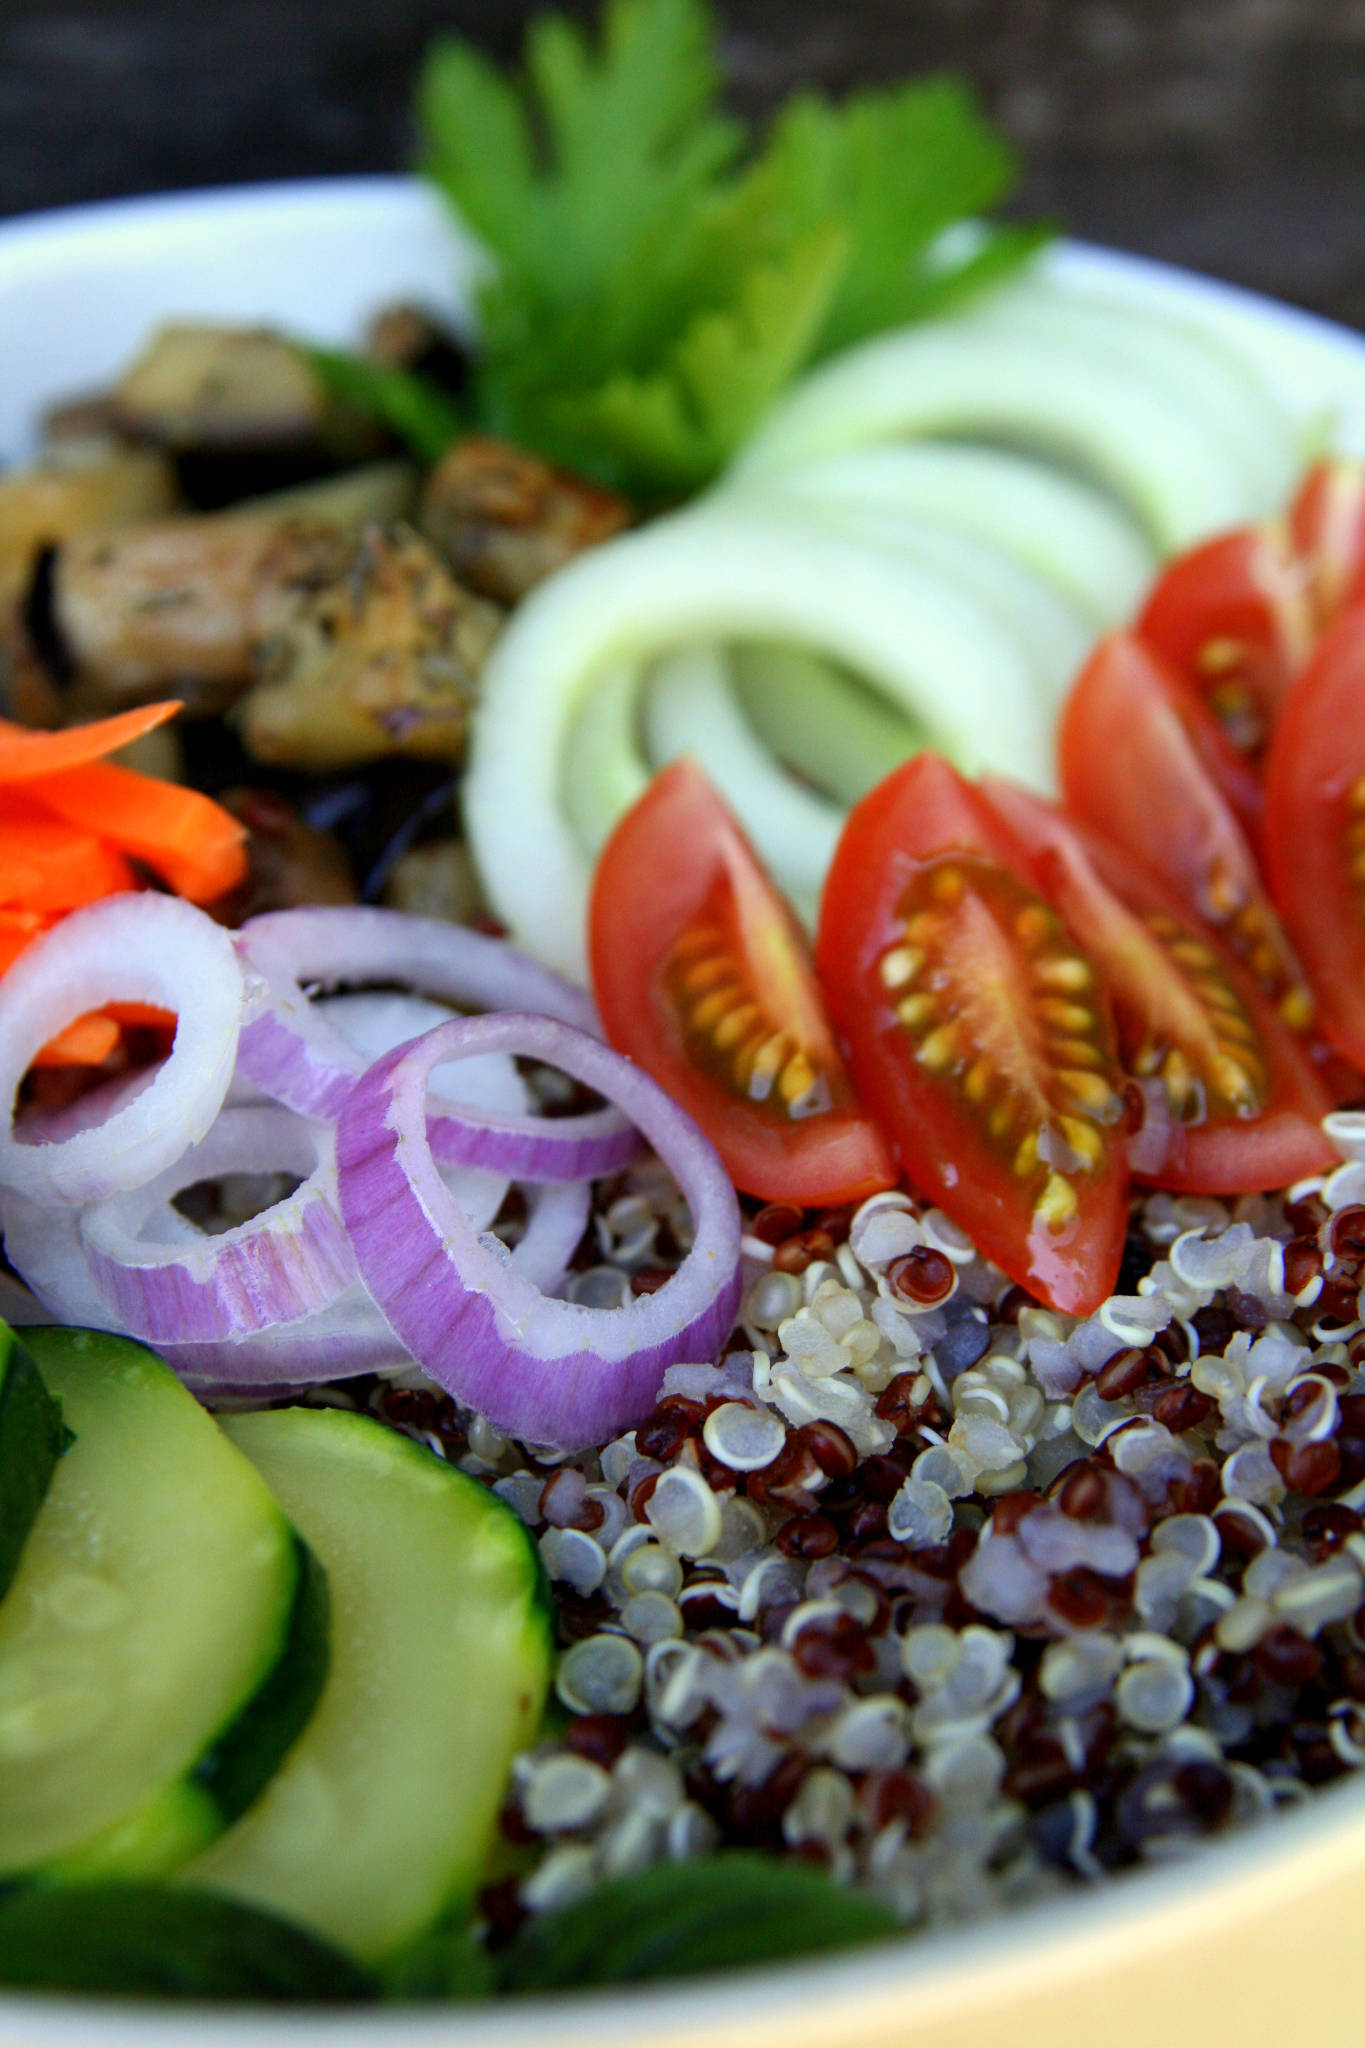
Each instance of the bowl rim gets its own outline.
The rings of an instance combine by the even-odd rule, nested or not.
[[[1064,1891],[957,1928],[916,1933],[874,1948],[663,1985],[566,1994],[490,2005],[337,2009],[151,2004],[0,1993],[0,2039],[52,2048],[281,2048],[323,2040],[369,2048],[516,2048],[553,2032],[567,2048],[625,2048],[649,2031],[661,2044],[696,2037],[720,2023],[742,2026],[753,2048],[789,2043],[795,2014],[830,2031],[854,2009],[881,2009],[901,2035],[932,2019],[959,2015],[964,2024],[998,2007],[1001,1990],[1096,1978],[1140,1942],[1156,1950],[1175,1936],[1197,1895],[1202,1926],[1215,1931],[1297,1889],[1358,1879],[1365,1836],[1364,1774],[1310,1794],[1295,1810],[1278,1813],[1175,1862],[1124,1873],[1085,1893]],[[0,295],[29,279],[62,274],[85,253],[131,235],[144,245],[221,222],[238,228],[289,216],[345,219],[360,234],[385,221],[430,229],[438,203],[417,178],[389,174],[258,182],[59,206],[0,220]],[[1349,361],[1365,419],[1365,338],[1330,320],[1232,283],[1127,252],[1064,240],[1043,259],[1060,278],[1119,290],[1141,303],[1212,315],[1233,336],[1272,332],[1289,345],[1282,358],[1290,378]],[[469,238],[447,224],[457,290],[478,260]]]

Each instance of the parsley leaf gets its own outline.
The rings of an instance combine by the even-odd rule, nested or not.
[[[314,345],[304,350],[310,363],[331,396],[352,410],[381,422],[402,440],[421,461],[435,463],[461,431],[464,421],[459,407],[440,387],[414,371]]]
[[[483,348],[474,386],[479,425],[636,495],[676,495],[701,486],[722,469],[785,385],[813,360],[882,328],[938,310],[1008,273],[1040,244],[1040,231],[985,226],[977,218],[1008,194],[1015,161],[961,82],[940,78],[854,95],[840,106],[812,93],[790,100],[761,149],[721,108],[714,19],[706,0],[606,0],[597,42],[564,16],[542,15],[529,28],[521,77],[510,77],[464,41],[445,37],[432,48],[418,90],[424,167],[493,258],[477,296]],[[956,246],[949,230],[973,222]]]

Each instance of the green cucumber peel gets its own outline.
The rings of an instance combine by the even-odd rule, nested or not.
[[[210,1795],[225,1825],[236,1819],[258,1798],[309,1721],[324,1688],[330,1665],[331,1606],[326,1572],[303,1539],[295,1537],[298,1578],[283,1651],[268,1678],[234,1722],[194,1769],[193,1780]]]
[[[26,1538],[47,1493],[57,1462],[75,1438],[64,1422],[60,1402],[48,1391],[33,1355],[9,1325],[0,1320],[0,1600],[4,1597],[15,1575]]]
[[[139,1883],[22,1891],[0,1900],[0,1984],[17,1989],[127,1997],[270,2003],[350,2004],[373,2001],[377,1991],[371,1979],[340,1950],[290,1921],[236,1901],[168,1886]]]

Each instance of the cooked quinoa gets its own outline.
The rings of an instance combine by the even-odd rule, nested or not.
[[[483,1893],[492,1938],[614,1876],[733,1843],[782,1847],[874,1892],[917,1928],[958,1921],[1128,1866],[1179,1855],[1365,1763],[1365,1113],[1329,1120],[1344,1163],[1327,1178],[1233,1202],[1150,1193],[1134,1205],[1120,1291],[1083,1322],[1037,1307],[940,1212],[897,1192],[819,1216],[777,1206],[748,1212],[745,1299],[723,1357],[672,1367],[653,1413],[630,1435],[572,1457],[517,1443],[468,1415],[417,1372],[312,1396],[368,1405],[490,1485],[535,1533],[559,1614],[558,1718],[517,1764],[503,1823],[512,1874]],[[687,1213],[668,1178],[649,1161],[604,1191],[568,1293],[598,1306],[656,1286],[687,1248]]]

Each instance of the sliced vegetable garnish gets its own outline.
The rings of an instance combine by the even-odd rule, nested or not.
[[[136,740],[177,714],[182,707],[178,699],[139,707],[105,719],[56,731],[41,731],[0,719],[0,785],[21,782],[73,769],[98,760]]]
[[[242,1033],[240,1069],[264,1092],[305,1116],[335,1118],[367,1061],[303,989],[333,981],[395,981],[458,1005],[552,1016],[576,1029],[595,1031],[595,1012],[583,992],[498,939],[460,926],[379,909],[347,908],[282,911],[249,921],[238,938],[239,953],[269,984],[273,1001]],[[509,1099],[507,1062],[462,1061],[440,1083],[460,1092],[454,1102],[434,1099],[429,1142],[438,1161],[534,1180],[571,1180],[618,1171],[636,1155],[639,1140],[624,1119],[610,1108],[552,1120],[526,1113],[525,1094]]]
[[[0,891],[11,905],[42,915],[58,915],[102,896],[133,889],[137,879],[125,859],[99,835],[58,820],[30,795],[26,784],[23,796],[0,792]],[[41,791],[42,783],[30,786]]]
[[[121,1327],[152,1344],[218,1342],[294,1321],[331,1304],[357,1276],[337,1208],[335,1159],[330,1127],[305,1121],[274,1105],[224,1109],[209,1133],[170,1168],[135,1191],[88,1205],[79,1227],[93,1277]],[[175,1196],[198,1184],[234,1173],[285,1174],[299,1183],[285,1198],[231,1229],[211,1235],[200,1234],[171,1206]]]
[[[56,816],[93,832],[149,869],[177,893],[197,903],[211,903],[240,885],[247,871],[246,828],[225,809],[200,792],[104,761],[45,776],[31,791],[36,801]]]
[[[1077,679],[1063,712],[1059,736],[1060,774],[1066,805],[1071,817],[1159,875],[1202,923],[1215,927],[1292,1029],[1307,1030],[1313,1019],[1312,993],[1266,892],[1252,849],[1206,764],[1219,758],[1219,736],[1198,704],[1138,639],[1121,632],[1103,640]]]
[[[338,1155],[341,1207],[363,1279],[407,1350],[447,1389],[500,1427],[529,1440],[570,1447],[603,1442],[649,1411],[667,1366],[681,1359],[712,1356],[732,1326],[739,1295],[739,1212],[732,1185],[708,1140],[647,1076],[594,1039],[550,1019],[505,1015],[453,1020],[381,1059],[356,1082],[339,1117]],[[694,1244],[676,1273],[658,1291],[613,1310],[591,1309],[544,1296],[471,1230],[440,1179],[425,1136],[426,1087],[431,1071],[442,1062],[487,1051],[515,1053],[557,1066],[622,1108],[675,1174],[692,1214]]]
[[[0,1319],[0,1601],[10,1587],[26,1539],[45,1496],[58,1460],[69,1441],[64,1425],[60,1403],[48,1392],[34,1359],[13,1330]]]
[[[608,1041],[643,1067],[706,1131],[738,1186],[758,1196],[812,1206],[853,1200],[894,1183],[897,1169],[888,1143],[856,1101],[815,981],[807,941],[731,815],[697,766],[685,759],[662,773],[616,829],[599,862],[589,909],[592,982]]]
[[[186,1874],[187,1881],[286,1913],[366,1962],[385,1960],[443,1913],[467,1907],[492,1845],[512,1754],[537,1728],[553,1661],[553,1626],[543,1571],[533,1538],[510,1507],[483,1485],[374,1419],[331,1409],[284,1409],[226,1418],[224,1431],[258,1470],[325,1568],[335,1598],[332,1669],[315,1714],[255,1807]]]
[[[494,907],[528,951],[576,976],[584,976],[589,857],[570,824],[563,787],[570,733],[593,691],[617,679],[622,658],[638,663],[681,646],[743,637],[776,639],[808,646],[847,668],[927,731],[934,743],[970,767],[992,764],[1046,788],[1052,784],[1049,720],[1017,644],[986,612],[889,551],[811,521],[739,500],[736,494],[622,537],[571,564],[523,603],[493,650],[485,675],[464,793],[469,838]],[[629,776],[623,793],[639,793]]]
[[[1331,1104],[1303,1046],[1219,938],[1158,878],[1028,793],[988,777],[982,792],[1015,841],[1034,881],[1099,968],[1113,1002],[1124,1067],[1143,1089],[1144,1122],[1129,1148],[1132,1167],[1141,1178],[1172,1189],[1218,1194],[1272,1189],[1327,1168],[1335,1156],[1319,1125]]]
[[[1059,916],[1011,866],[1011,842],[978,794],[936,755],[922,755],[887,778],[851,815],[827,884],[815,959],[826,1000],[846,1042],[858,1090],[892,1136],[909,1179],[939,1203],[1012,1278],[1068,1313],[1090,1314],[1114,1288],[1125,1229],[1127,1184],[1121,1087],[1106,1000],[1094,967],[1068,936]]]
[[[1330,625],[1342,610],[1358,601],[1365,589],[1365,465],[1358,460],[1337,457],[1320,461],[1307,471],[1288,513],[1289,534],[1299,562],[1313,627],[1320,632]]]
[[[1033,313],[1022,326],[1008,299],[988,302],[957,321],[876,336],[814,371],[779,402],[743,451],[736,473],[746,484],[818,459],[890,442],[932,437],[1001,441],[1057,459],[1113,492],[1162,553],[1189,545],[1256,512],[1269,515],[1292,484],[1291,437],[1276,401],[1262,393],[1259,414],[1264,432],[1285,450],[1276,488],[1267,496],[1203,405],[1203,378],[1197,396],[1162,366],[1143,367],[1132,359],[1131,313],[1072,293],[1061,293],[1044,336]],[[1070,323],[1070,308],[1097,317],[1083,338]],[[1107,326],[1108,346],[1097,343],[1097,323]]]
[[[1344,1057],[1365,1068],[1365,611],[1358,607],[1340,618],[1301,673],[1286,703],[1267,758],[1266,856],[1275,898],[1306,963],[1317,994],[1321,1027]]]
[[[1232,745],[1246,757],[1260,758],[1292,678],[1311,648],[1316,622],[1302,563],[1283,527],[1238,527],[1183,554],[1164,569],[1138,615],[1134,630],[1190,687],[1204,697]]]
[[[4,1742],[0,1744],[0,1873],[80,1882],[119,1875],[161,1875],[209,1842],[258,1794],[317,1703],[327,1664],[327,1602],[316,1566],[256,1473],[159,1358],[126,1338],[40,1326],[24,1338],[76,1437],[57,1467],[0,1613],[0,1656],[6,1671]]]

